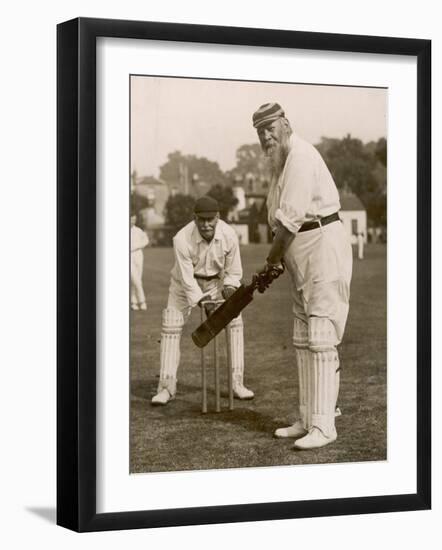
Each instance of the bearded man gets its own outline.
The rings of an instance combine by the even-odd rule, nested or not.
[[[267,199],[268,219],[274,238],[265,266],[259,273],[267,275],[278,266],[281,271],[285,266],[290,276],[293,307],[293,339],[298,373],[299,395],[299,417],[292,426],[276,429],[275,436],[296,438],[295,449],[309,449],[322,447],[336,440],[337,434],[335,426],[336,404],[339,388],[339,360],[337,346],[342,340],[348,314],[352,268],[352,251],[349,239],[339,218],[340,202],[338,191],[330,173],[318,150],[295,134],[280,105],[276,103],[266,103],[253,114],[253,125],[257,131],[261,146],[271,165],[272,180]]]
[[[165,405],[175,398],[177,386],[177,375],[180,359],[180,340],[184,324],[188,319],[193,308],[197,306],[204,308],[209,316],[214,307],[213,300],[228,299],[240,285],[242,270],[238,237],[233,229],[226,223],[220,219],[218,202],[210,196],[204,196],[197,200],[194,209],[194,219],[177,233],[173,240],[173,246],[175,261],[172,271],[167,305],[162,314],[161,350],[160,355],[160,378],[156,395],[151,400],[152,405]],[[239,399],[253,399],[254,393],[244,386],[244,356],[243,323],[241,314],[228,325],[230,362],[232,369],[234,396]]]

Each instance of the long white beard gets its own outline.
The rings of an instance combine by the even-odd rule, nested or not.
[[[272,177],[277,179],[281,174],[285,164],[289,151],[289,141],[287,136],[281,143],[276,145],[268,155],[269,163],[272,175]]]

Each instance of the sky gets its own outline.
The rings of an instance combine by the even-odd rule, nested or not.
[[[292,127],[299,136],[314,144],[318,143],[322,137],[341,138],[348,134],[365,142],[387,137],[387,101],[388,93],[386,89],[316,85],[235,81],[137,76],[132,76],[131,81],[131,171],[136,170],[138,176],[150,176],[159,177],[159,167],[166,162],[168,153],[178,150],[186,155],[191,154],[218,162],[223,172],[231,169],[236,165],[235,152],[241,145],[259,142],[251,121],[253,112],[262,104],[276,101],[283,107]]]

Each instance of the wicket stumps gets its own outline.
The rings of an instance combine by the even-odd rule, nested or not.
[[[213,339],[213,354],[214,376],[215,398],[215,411],[220,413],[221,409],[220,371],[219,358],[219,338],[218,336]],[[228,326],[225,330],[226,340],[226,357],[228,385],[229,410],[233,410],[234,406],[232,368],[230,358],[230,336]],[[201,350],[201,369],[202,391],[202,413],[204,414],[208,412],[207,394],[207,382],[206,361],[205,346]],[[205,303],[210,303],[218,306],[224,301],[211,301]],[[204,306],[201,309],[201,323],[204,323]]]

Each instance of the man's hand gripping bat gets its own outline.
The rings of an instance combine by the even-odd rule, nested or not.
[[[241,312],[253,299],[253,293],[257,290],[262,293],[269,287],[273,280],[277,278],[283,273],[284,269],[282,265],[280,266],[272,266],[264,271],[254,275],[252,281],[249,285],[242,285],[220,306],[215,310],[213,314],[192,333],[192,337],[193,341],[198,347],[203,348],[233,320],[238,316]]]

